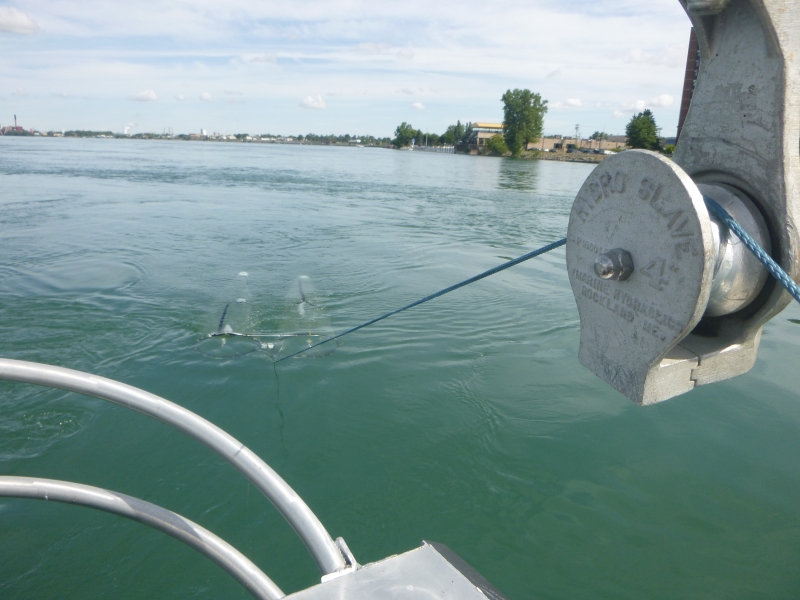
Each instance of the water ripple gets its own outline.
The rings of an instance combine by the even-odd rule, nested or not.
[[[92,414],[90,410],[74,404],[74,399],[66,399],[66,394],[55,400],[50,394],[37,390],[17,394],[6,392],[0,404],[2,415],[0,422],[0,461],[11,461],[34,458],[43,454],[51,447],[85,430],[91,422]]]

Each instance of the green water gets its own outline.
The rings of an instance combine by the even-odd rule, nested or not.
[[[564,269],[563,248],[345,338],[343,346],[302,359],[271,363],[286,348],[196,345],[217,328],[224,305],[231,328],[270,333],[340,331],[563,236],[572,199],[591,165],[515,161],[370,149],[101,140],[0,139],[0,355],[89,371],[143,388],[187,407],[230,432],[273,466],[303,497],[334,536],[343,536],[361,564],[414,548],[425,538],[449,545],[511,599],[794,598],[800,597],[800,368],[800,307],[792,306],[765,327],[759,361],[751,373],[644,410],[618,395],[577,363],[578,318]],[[303,545],[266,499],[212,452],[158,422],[96,399],[4,382],[0,384],[0,473],[70,480],[108,488],[155,502],[196,521],[238,547],[289,593],[313,584],[320,575]],[[32,500],[2,500],[0,504],[0,597],[18,599],[248,598],[232,578],[192,550],[141,525],[89,509]],[[301,306],[300,276],[308,302]]]

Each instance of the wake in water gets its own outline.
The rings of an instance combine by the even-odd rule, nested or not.
[[[262,352],[272,361],[297,353],[297,358],[322,358],[330,355],[342,344],[338,343],[329,348],[310,350],[314,345],[331,335],[326,320],[322,315],[324,308],[317,302],[314,287],[307,275],[300,276],[286,295],[287,306],[277,318],[278,332],[259,332],[260,324],[253,318],[251,296],[247,272],[242,271],[238,275],[240,294],[235,301],[229,302],[223,307],[216,330],[202,338],[195,346],[199,352],[211,358],[225,360],[240,357],[256,352]],[[309,352],[304,352],[304,348],[309,348]]]
[[[308,276],[300,276],[298,279],[298,288],[300,296],[300,302],[297,303],[297,309],[300,316],[303,317],[305,316],[305,306],[316,306],[307,299],[303,285],[305,279],[306,282],[310,281]]]

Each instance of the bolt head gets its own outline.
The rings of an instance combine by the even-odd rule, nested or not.
[[[602,279],[609,280],[623,281],[628,279],[633,271],[633,262],[630,253],[623,249],[615,248],[597,257],[594,264],[595,273]]]
[[[614,277],[615,273],[614,263],[611,258],[605,255],[599,255],[594,264],[594,270],[598,277],[602,279],[610,279]]]

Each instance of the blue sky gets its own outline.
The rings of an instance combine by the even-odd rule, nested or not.
[[[633,112],[651,107],[664,135],[675,134],[690,26],[678,0],[526,0],[486,1],[275,0],[139,0],[129,3],[94,0],[0,0],[0,125],[7,125],[16,113],[22,125],[43,130],[85,129],[140,132],[172,128],[176,132],[210,131],[289,134],[318,133],[390,135],[402,120],[424,130],[440,132],[453,122],[502,120],[501,96],[508,88],[529,88],[550,101],[544,132],[570,134],[578,123],[584,137],[597,130],[620,134]]]

